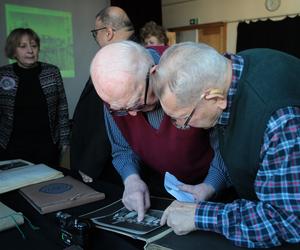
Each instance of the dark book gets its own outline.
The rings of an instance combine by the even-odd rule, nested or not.
[[[29,203],[42,214],[48,213],[85,204],[99,200],[104,199],[106,194],[97,191],[82,182],[75,179],[69,176],[65,176],[65,177],[41,183],[28,186],[21,189],[20,188],[20,192]]]

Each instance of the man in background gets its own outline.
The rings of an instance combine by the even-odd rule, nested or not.
[[[94,87],[90,78],[89,78],[82,92],[74,112],[71,142],[70,147],[70,161],[71,169],[79,172],[85,182],[90,182],[97,178],[108,179],[113,182],[119,183],[120,179],[111,164],[111,146],[106,131],[103,116],[103,103],[95,91]],[[132,24],[129,18],[123,9],[114,6],[110,6],[103,9],[96,15],[95,28],[91,31],[93,36],[98,44],[100,48],[117,41],[128,40],[136,40],[134,29]]]

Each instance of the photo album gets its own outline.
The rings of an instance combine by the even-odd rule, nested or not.
[[[131,237],[132,238],[146,242],[145,249],[147,249],[147,245],[163,237],[172,232],[172,229],[165,225],[163,226],[160,225],[160,220],[164,210],[173,200],[166,198],[155,197],[151,197],[151,206],[152,208],[148,210],[141,222],[138,222],[137,217],[137,212],[126,209],[123,204],[121,199],[105,207],[96,210],[86,214],[79,216],[82,218],[90,219],[96,227],[101,229],[110,231]]]

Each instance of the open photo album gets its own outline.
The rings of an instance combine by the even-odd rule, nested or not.
[[[143,220],[140,222],[137,221],[137,212],[127,210],[124,206],[121,199],[104,207],[91,212],[80,216],[80,217],[89,219],[93,222],[96,227],[101,229],[110,231],[124,235],[128,236],[135,239],[144,241],[146,242],[145,249],[148,244],[154,241],[163,237],[173,231],[167,226],[160,226],[160,220],[164,210],[172,201],[171,199],[156,197],[151,197],[151,207],[146,213]]]

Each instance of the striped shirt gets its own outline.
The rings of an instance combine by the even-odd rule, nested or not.
[[[276,246],[280,245],[284,242],[295,243],[300,242],[300,108],[296,107],[284,107],[273,113],[267,124],[260,153],[260,164],[254,184],[256,193],[259,201],[251,201],[240,199],[228,204],[208,202],[200,202],[197,207],[195,215],[195,224],[198,229],[216,232],[222,234],[236,245],[244,247],[255,248],[263,248]],[[225,126],[228,124],[230,115],[230,107],[237,88],[237,82],[241,75],[243,68],[243,61],[241,57],[236,55],[226,55],[231,58],[233,69],[233,76],[231,85],[228,96],[228,107],[222,114],[219,119],[218,124]]]

